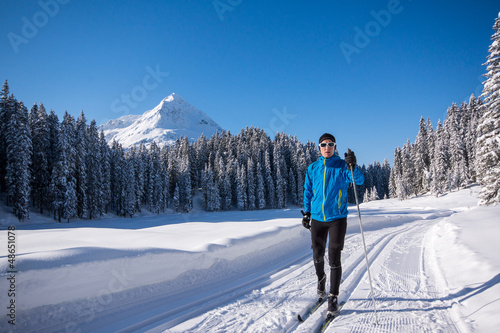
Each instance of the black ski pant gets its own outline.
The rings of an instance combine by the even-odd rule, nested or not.
[[[327,222],[323,222],[312,219],[311,226],[311,231],[314,265],[319,280],[325,275],[324,264],[325,248],[326,250],[327,238],[329,237],[328,253],[330,269],[330,293],[334,295],[338,295],[342,273],[341,260],[341,252],[343,249],[347,225],[347,218],[343,218]]]

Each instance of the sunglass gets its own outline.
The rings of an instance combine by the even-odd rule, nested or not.
[[[331,147],[335,147],[335,143],[334,142],[331,142],[327,143],[320,143],[319,146],[323,148],[327,147],[325,146]]]

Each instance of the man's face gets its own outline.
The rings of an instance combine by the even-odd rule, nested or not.
[[[324,139],[320,144],[320,150],[321,154],[325,159],[333,156],[335,151],[335,144],[332,140],[328,139]]]

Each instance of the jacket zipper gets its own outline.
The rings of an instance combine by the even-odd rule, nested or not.
[[[342,192],[343,191],[339,190],[339,194],[338,205],[339,214],[340,214],[341,204]]]
[[[326,161],[324,158],[323,163],[324,161],[324,167],[323,184],[323,195],[322,210],[324,221],[326,221],[325,210],[324,211],[325,197],[325,189],[326,171]]]

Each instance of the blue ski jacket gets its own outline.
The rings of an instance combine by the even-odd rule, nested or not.
[[[311,217],[316,220],[326,222],[343,218],[348,216],[348,196],[347,192],[349,184],[353,182],[351,172],[347,167],[347,164],[337,154],[327,159],[321,156],[317,161],[310,164],[307,170],[304,186],[304,210],[311,213]],[[354,177],[356,185],[362,185],[364,182],[364,176],[360,169],[356,166],[354,170]]]

